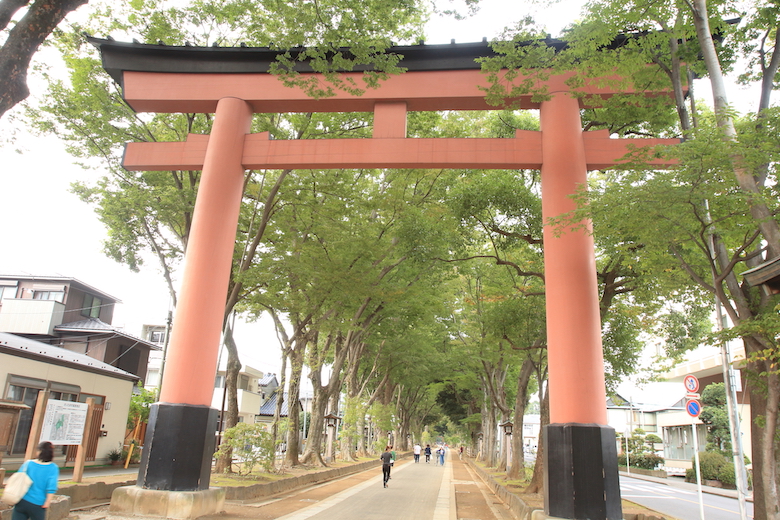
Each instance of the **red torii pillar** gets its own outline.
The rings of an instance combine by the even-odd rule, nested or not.
[[[629,143],[646,145],[673,144],[678,140],[610,140],[607,131],[582,133],[579,104],[565,84],[566,76],[554,76],[548,83],[552,97],[539,105],[521,98],[521,107],[541,109],[541,132],[517,131],[515,139],[408,139],[405,130],[407,110],[492,109],[484,100],[484,77],[476,70],[410,72],[391,78],[359,98],[340,93],[332,98],[313,100],[298,90],[284,88],[269,74],[222,74],[123,72],[124,98],[135,110],[169,112],[217,112],[211,136],[191,136],[184,143],[129,143],[123,165],[131,170],[204,169],[185,264],[181,301],[174,323],[161,399],[152,412],[138,482],[144,490],[195,491],[207,489],[216,419],[210,403],[241,194],[244,168],[534,168],[542,170],[543,217],[547,220],[575,208],[570,196],[586,183],[586,170],[611,167],[620,163]],[[614,430],[607,426],[600,322],[593,239],[586,230],[567,230],[559,234],[548,224],[544,229],[551,424],[546,430],[546,513],[556,517],[619,520],[621,512]],[[282,141],[270,140],[267,134],[247,134],[251,112],[371,111],[375,113],[374,138]],[[611,94],[590,84],[582,90],[592,95]],[[662,168],[669,162],[655,158],[648,163]]]
[[[586,221],[584,229],[562,230],[548,221],[577,208],[570,196],[587,184],[587,164],[578,102],[566,92],[557,92],[541,105],[541,121],[543,160],[541,172],[544,232],[545,286],[548,354],[550,423],[544,431],[545,491],[545,510],[548,515],[561,518],[622,518],[614,428],[607,426],[606,399],[595,255],[590,223]]]

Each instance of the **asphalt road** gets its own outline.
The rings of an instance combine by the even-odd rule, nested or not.
[[[700,520],[700,513],[698,493],[694,484],[683,489],[679,487],[662,484],[620,475],[620,485],[622,498],[636,503],[681,520]],[[704,516],[706,520],[739,520],[739,505],[737,499],[702,492],[704,503]],[[746,505],[748,518],[753,518],[753,505],[750,501]]]

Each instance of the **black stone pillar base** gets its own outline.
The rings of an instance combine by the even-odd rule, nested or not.
[[[616,440],[615,431],[612,427],[596,424],[559,423],[547,425],[544,429],[545,505],[545,514],[553,517],[582,520],[622,520],[622,510],[618,474]]]
[[[156,403],[151,406],[148,424],[138,477],[137,486],[152,490],[181,491],[194,491],[207,490],[209,486],[212,458],[215,447],[215,439],[218,411],[209,407],[184,404]]]

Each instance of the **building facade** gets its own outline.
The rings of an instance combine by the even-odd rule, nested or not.
[[[0,331],[31,339],[77,353],[83,354],[137,376],[141,382],[145,382],[150,352],[160,350],[159,345],[133,336],[111,325],[113,318],[115,306],[120,300],[74,278],[9,275],[0,275]]]

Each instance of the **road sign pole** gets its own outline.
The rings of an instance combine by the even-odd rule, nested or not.
[[[694,450],[695,468],[697,484],[699,504],[699,510],[700,520],[705,520],[704,511],[704,507],[702,485],[701,470],[698,445],[696,421],[696,417],[692,417],[692,433]]]
[[[689,374],[684,377],[683,383],[687,391],[685,407],[686,411],[692,418],[692,442],[693,440],[695,470],[699,501],[699,510],[700,520],[705,520],[704,513],[704,508],[700,460],[699,455],[697,428],[697,419],[701,412],[701,405],[698,399],[699,381],[694,375]]]

